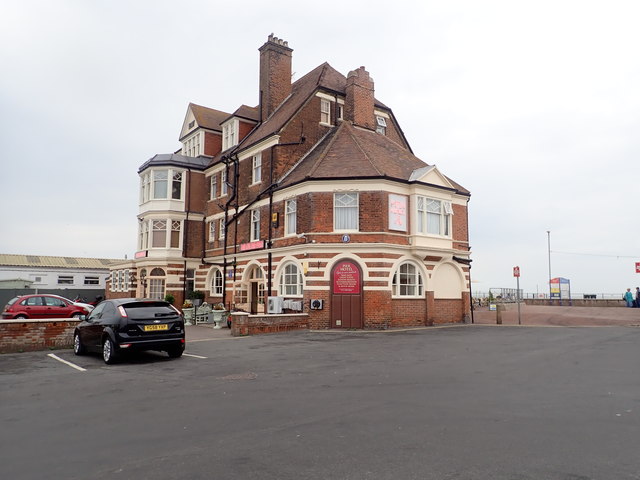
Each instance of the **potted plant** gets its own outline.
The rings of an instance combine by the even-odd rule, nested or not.
[[[220,302],[213,305],[212,313],[213,319],[215,326],[213,328],[218,329],[222,328],[221,324],[224,320],[226,316],[227,312],[226,312],[224,304]]]
[[[192,321],[194,318],[194,309],[192,301],[188,299],[183,302],[182,309],[185,325],[193,325]]]
[[[204,292],[196,290],[188,293],[187,298],[191,300],[193,304],[196,308],[202,303],[205,297],[205,296]]]

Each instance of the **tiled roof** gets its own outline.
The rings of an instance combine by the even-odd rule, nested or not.
[[[35,255],[0,254],[0,266],[31,267],[47,267],[91,269],[108,269],[111,264],[121,263],[124,259],[111,259],[93,258],[71,257],[41,256]]]
[[[409,181],[413,172],[428,165],[408,150],[394,142],[385,136],[369,130],[356,127],[345,121],[332,131],[302,160],[282,179],[280,186],[284,187],[305,180],[311,180],[345,178],[388,178]],[[450,180],[460,193],[469,194],[467,190]]]
[[[257,122],[259,121],[259,107],[250,107],[246,105],[242,105],[230,116],[251,120]]]
[[[346,86],[346,77],[325,62],[296,81],[292,85],[292,92],[275,111],[241,142],[239,149],[249,147],[269,136],[279,132],[312,95],[319,89],[329,90],[344,95]],[[375,105],[380,108],[389,109],[382,103],[375,99]]]
[[[157,154],[140,166],[138,172],[139,173],[152,166],[178,166],[200,170],[205,170],[210,161],[210,158],[201,156],[197,157],[191,157],[173,153],[175,154]]]
[[[189,104],[189,105],[197,123],[200,127],[212,130],[222,131],[220,124],[231,115],[228,113],[191,103]]]

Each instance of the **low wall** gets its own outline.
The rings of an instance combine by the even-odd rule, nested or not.
[[[539,305],[562,306],[598,307],[625,307],[626,305],[623,300],[611,299],[566,299],[562,300],[556,299],[524,299],[523,302],[527,305]]]
[[[232,317],[232,323],[231,332],[232,336],[243,336],[267,333],[275,333],[296,330],[309,330],[309,318],[308,314],[286,314],[268,315],[264,314],[252,315],[242,312],[231,313]]]
[[[21,319],[19,320],[0,320],[0,353],[11,353],[27,351],[33,351],[50,349],[71,348],[73,343],[73,330],[80,320],[70,319],[58,319],[54,320],[42,319]]]

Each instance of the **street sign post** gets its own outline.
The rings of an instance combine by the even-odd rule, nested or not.
[[[520,290],[519,285],[520,271],[520,267],[516,265],[513,269],[513,276],[516,277],[517,283],[516,297],[517,301],[518,313],[518,324],[521,325],[520,299]]]

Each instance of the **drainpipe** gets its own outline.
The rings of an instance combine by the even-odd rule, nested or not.
[[[267,241],[268,257],[268,264],[267,268],[268,272],[267,287],[267,295],[269,298],[272,294],[272,271],[273,265],[271,248],[272,250],[272,245],[273,227],[272,223],[273,203],[273,192],[276,185],[274,182],[274,168],[276,156],[276,152],[275,148],[278,147],[300,145],[304,143],[306,139],[302,131],[301,132],[300,141],[278,144],[271,146],[270,172],[269,187],[268,186],[269,197],[268,241]]]
[[[183,299],[183,303],[186,298],[187,292],[186,293],[187,275],[187,243],[189,228],[189,217],[191,205],[191,197],[190,193],[191,181],[191,169],[187,169],[187,179],[185,191],[186,199],[186,208],[185,227],[183,233],[183,243],[182,254],[184,261],[183,271],[184,279],[182,287]]]

